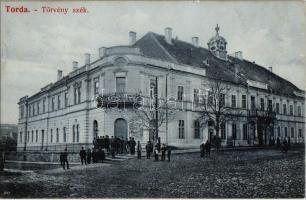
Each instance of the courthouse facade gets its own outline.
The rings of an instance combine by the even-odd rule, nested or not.
[[[125,46],[101,47],[99,51],[99,60],[90,61],[90,54],[85,54],[85,64],[79,67],[77,62],[73,62],[72,71],[66,76],[62,76],[62,71],[58,71],[57,81],[44,87],[37,93],[31,96],[22,97],[19,102],[18,150],[60,150],[65,147],[76,150],[81,146],[91,145],[94,137],[107,135],[126,138],[131,137],[144,143],[152,139],[151,130],[144,126],[132,124],[137,117],[133,107],[135,99],[140,96],[147,98],[152,98],[152,88],[157,87],[158,97],[164,99],[167,91],[167,97],[176,103],[176,109],[169,118],[167,129],[165,122],[160,126],[159,133],[162,143],[180,147],[198,147],[202,141],[209,139],[215,131],[208,123],[204,124],[198,122],[201,111],[194,103],[204,102],[206,93],[212,80],[221,82],[231,88],[230,94],[225,97],[225,105],[239,110],[239,120],[229,121],[222,125],[220,133],[223,145],[233,145],[232,140],[236,146],[244,146],[258,144],[266,144],[269,138],[290,139],[291,143],[303,143],[305,134],[304,108],[305,98],[305,93],[290,82],[273,73],[271,69],[267,69],[252,62],[243,59],[242,52],[237,52],[232,55],[227,54],[227,41],[219,33],[219,27],[217,26],[215,35],[207,42],[208,48],[200,46],[198,37],[192,37],[190,43],[172,37],[172,28],[166,28],[164,35],[149,32],[137,41],[135,32],[129,32],[130,44]],[[116,97],[116,101],[120,103],[120,109],[97,108],[95,97],[99,95],[106,97],[115,94],[124,94]],[[273,123],[266,129],[262,128],[259,121],[269,109]]]

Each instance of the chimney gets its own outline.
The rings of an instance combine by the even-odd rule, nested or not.
[[[106,54],[106,47],[100,47],[99,50],[99,58],[101,58],[105,56]]]
[[[243,60],[243,56],[242,51],[238,51],[236,52],[235,53],[235,57],[241,60]]]
[[[57,80],[58,80],[62,79],[62,75],[63,71],[61,70],[57,70]]]
[[[73,71],[77,69],[78,67],[78,62],[77,61],[73,61]]]
[[[196,47],[200,46],[199,45],[198,43],[199,39],[198,37],[192,37],[192,44]]]
[[[85,65],[90,64],[90,54],[89,53],[85,53]]]
[[[129,34],[129,45],[134,45],[136,41],[136,32],[130,31]]]
[[[272,69],[271,65],[269,68],[270,72],[273,72]]]
[[[168,44],[172,44],[172,28],[168,27],[166,28],[165,29],[165,39]]]

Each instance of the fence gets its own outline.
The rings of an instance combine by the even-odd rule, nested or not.
[[[75,144],[61,144],[57,145],[39,146],[27,146],[25,150],[24,147],[17,147],[17,151],[19,152],[23,151],[34,152],[43,152],[41,151],[48,152],[59,152],[64,151],[65,148],[67,148],[67,151],[70,152],[79,152],[83,146],[85,149],[85,150],[89,148],[93,148],[93,144],[91,143],[77,143]]]

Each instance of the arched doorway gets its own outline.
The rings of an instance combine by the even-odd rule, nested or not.
[[[98,124],[97,120],[94,120],[93,123],[93,137],[96,138],[97,138],[98,134]]]
[[[123,138],[123,139],[127,140],[128,134],[127,123],[125,119],[121,118],[120,118],[116,120],[114,126],[114,136],[118,138],[124,137]]]

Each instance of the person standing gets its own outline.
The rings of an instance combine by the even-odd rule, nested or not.
[[[151,143],[152,142],[148,141],[145,147],[146,151],[147,160],[148,159],[150,159],[151,153]]]
[[[159,159],[158,152],[159,154],[158,149],[158,145],[156,144],[154,149],[154,153],[155,161],[158,161]]]
[[[67,167],[67,169],[71,169],[69,168],[68,155],[67,149],[66,147],[62,155],[63,161],[63,169],[65,169],[65,164]]]
[[[167,154],[168,162],[170,162],[171,154],[171,147],[169,146],[167,146]]]
[[[161,161],[165,161],[166,152],[167,148],[166,150],[166,146],[164,143],[161,148]]]
[[[135,153],[136,142],[135,142],[134,138],[131,138],[131,143],[130,141],[131,145],[131,154],[134,155]]]
[[[280,139],[281,138],[277,137],[277,149],[279,149],[281,145]]]
[[[203,157],[204,157],[205,151],[205,145],[204,141],[203,141],[200,146],[200,156]]]
[[[207,152],[208,156],[210,156],[210,152],[211,146],[210,142],[207,140],[205,144],[206,154]]]
[[[90,164],[91,162],[92,153],[90,148],[88,148],[86,156],[87,159],[87,163]]]
[[[84,147],[81,147],[83,148],[79,151],[81,152],[79,153],[82,165],[85,163],[85,166],[87,164],[86,159],[86,150],[85,152]]]
[[[137,143],[137,158],[140,159],[141,159],[141,154],[142,148],[139,140]]]
[[[92,159],[93,163],[97,163],[97,152],[95,148],[93,148],[92,153]]]

